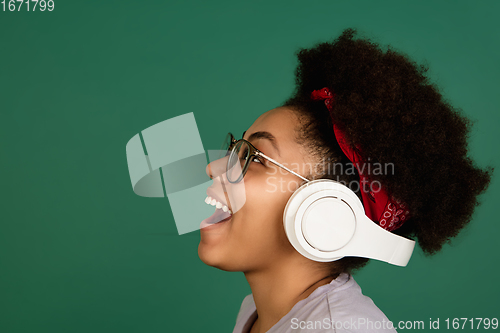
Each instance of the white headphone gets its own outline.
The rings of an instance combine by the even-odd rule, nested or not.
[[[365,214],[363,206],[356,194],[346,186],[338,182],[327,179],[319,179],[308,182],[297,189],[289,199],[285,208],[283,218],[284,227],[289,241],[300,254],[312,260],[322,262],[334,261],[347,256],[363,257],[379,260],[400,266],[406,266],[414,249],[415,242],[387,231],[369,219]]]

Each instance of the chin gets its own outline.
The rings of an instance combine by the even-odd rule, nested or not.
[[[233,263],[221,253],[213,249],[209,249],[207,245],[200,242],[198,249],[198,255],[201,261],[207,265],[225,271],[235,272],[244,270],[245,269],[238,264]]]
[[[210,246],[200,241],[200,243],[198,247],[198,255],[201,261],[207,265],[210,266],[217,268],[222,269],[223,265],[221,267],[221,255],[216,252],[219,252],[214,249],[210,249]]]

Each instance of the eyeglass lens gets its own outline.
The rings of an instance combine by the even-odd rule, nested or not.
[[[221,146],[220,153],[219,151],[218,157],[219,159],[229,155],[230,151],[229,150],[232,140],[233,137],[232,137],[231,133],[228,133],[225,138]]]
[[[250,148],[248,144],[244,141],[239,141],[233,148],[230,154],[227,166],[227,178],[230,182],[235,183],[241,181],[248,168]]]

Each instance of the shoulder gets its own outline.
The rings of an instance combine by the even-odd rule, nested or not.
[[[245,332],[248,331],[249,325],[254,321],[256,314],[256,308],[254,300],[252,294],[246,296],[243,300],[238,313],[235,327],[233,331],[235,333]]]
[[[301,301],[284,317],[278,323],[271,332],[296,332],[297,330],[310,332],[395,332],[384,313],[378,308],[370,298],[362,294],[361,289],[350,274],[342,274],[327,285],[322,286],[317,289],[306,299]]]
[[[363,295],[362,290],[351,275],[345,274],[344,278],[346,282],[344,285],[331,291],[327,294],[328,302],[328,311],[331,318],[337,325],[342,326],[351,331],[356,332],[396,332],[385,315],[375,304],[372,299],[367,296]]]
[[[252,312],[256,310],[254,299],[252,294],[248,294],[243,300],[237,317],[237,321],[241,319],[245,314],[249,314],[254,313]]]

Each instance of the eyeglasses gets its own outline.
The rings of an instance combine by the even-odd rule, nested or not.
[[[226,174],[227,178],[230,183],[237,183],[241,181],[245,175],[249,167],[250,163],[254,158],[261,157],[291,173],[309,183],[309,180],[284,166],[264,154],[256,148],[248,141],[244,139],[236,140],[232,134],[228,133],[223,145],[222,150],[227,151],[225,156],[229,156],[226,169]]]

